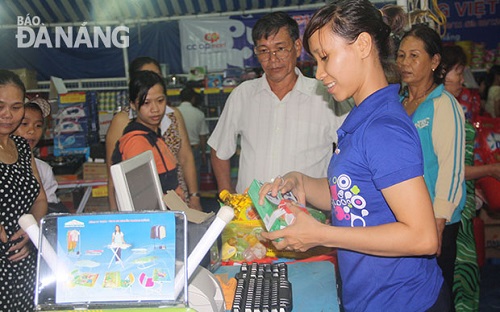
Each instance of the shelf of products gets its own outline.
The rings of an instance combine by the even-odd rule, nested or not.
[[[104,142],[107,130],[115,113],[128,105],[128,92],[126,88],[125,79],[112,79],[108,84],[104,80],[68,81],[63,81],[70,94],[86,95],[94,100],[86,104],[86,107],[92,105],[91,111],[98,112],[98,135],[101,142]],[[213,131],[227,99],[229,95],[235,86],[224,87],[205,88],[195,87],[194,90],[202,95],[202,100],[199,107],[205,114],[210,133]],[[60,105],[55,105],[52,118],[48,119],[48,132],[45,136],[51,143],[45,145],[40,149],[45,157],[53,154],[56,149],[58,154],[62,154],[61,145],[61,140],[58,135],[54,140],[54,135],[56,126],[62,124],[55,121],[59,120],[59,113],[56,108],[62,109]],[[215,191],[215,182],[209,161],[202,169],[202,182],[200,186],[205,191]],[[180,103],[180,93],[183,87],[180,84],[175,86],[169,86],[167,90],[167,97],[171,106],[178,106]],[[40,82],[37,89],[32,89],[28,91],[29,96],[40,96],[48,98],[50,82]],[[232,174],[233,178],[236,178],[238,164],[237,155],[231,160]],[[207,149],[208,159],[210,159],[209,152]],[[64,94],[63,98],[69,96]]]
[[[128,93],[127,89],[126,78],[110,78],[108,79],[93,79],[71,80],[65,80],[64,83],[69,93],[86,92],[91,92],[95,100],[91,105],[98,107],[92,107],[92,111],[98,113],[100,141],[104,141],[106,133],[112,118],[115,113],[128,105]],[[203,100],[199,108],[205,113],[210,133],[214,129],[219,116],[230,93],[234,89],[234,85],[229,87],[199,88],[194,89],[203,96]],[[48,99],[50,87],[50,81],[38,82],[38,88],[28,90],[28,97],[41,96]],[[176,106],[180,104],[180,94],[182,86],[170,87],[167,90],[168,101],[172,106]],[[48,119],[48,130],[44,137],[51,140],[55,134],[49,130],[55,125]],[[53,116],[58,115],[57,106],[53,105]]]

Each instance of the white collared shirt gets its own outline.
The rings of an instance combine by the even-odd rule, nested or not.
[[[205,120],[205,116],[203,112],[197,108],[193,106],[190,102],[182,102],[178,107],[178,109],[181,113],[183,117],[186,128],[188,133],[189,139],[191,145],[196,145],[200,143],[200,135],[208,135],[209,133],[208,127]]]
[[[293,89],[281,100],[272,92],[265,76],[260,78],[244,82],[232,91],[215,128],[207,143],[216,151],[219,158],[227,160],[235,153],[239,138],[241,147],[237,186],[236,191],[241,193],[248,188],[253,180],[268,181],[272,178],[290,171],[298,171],[313,177],[326,177],[327,168],[333,151],[333,143],[337,141],[337,130],[347,115],[337,116],[332,109],[334,101],[332,97],[318,81],[303,76],[300,70],[295,68],[298,78]]]

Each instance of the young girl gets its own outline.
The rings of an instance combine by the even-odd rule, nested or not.
[[[330,94],[339,102],[352,97],[356,105],[349,114],[338,132],[339,142],[329,166],[327,178],[315,179],[297,172],[288,173],[283,178],[279,177],[261,189],[261,202],[269,190],[273,193],[292,191],[303,205],[307,202],[320,209],[332,211],[332,225],[322,224],[293,205],[289,207],[295,215],[295,221],[285,229],[261,234],[271,240],[282,239],[274,245],[279,249],[304,251],[319,245],[338,248],[338,265],[342,282],[342,300],[345,311],[449,311],[448,297],[439,293],[446,290],[443,286],[443,277],[434,257],[437,249],[437,232],[430,199],[423,178],[422,152],[416,129],[400,104],[398,95],[399,85],[388,85],[383,66],[389,65],[391,28],[383,22],[382,14],[367,0],[340,0],[332,2],[315,13],[306,27],[303,46],[317,60],[316,78],[322,81]]]
[[[152,150],[163,191],[165,193],[169,190],[175,190],[178,195],[183,199],[184,194],[179,184],[177,172],[178,168],[176,159],[161,136],[160,131],[160,124],[165,112],[167,103],[166,94],[166,87],[162,78],[156,73],[149,71],[142,71],[135,74],[131,79],[129,85],[130,107],[137,112],[137,118],[128,124],[123,133],[123,135],[118,141],[112,156],[112,162],[115,164],[140,154],[147,150]]]
[[[19,217],[30,212],[38,222],[47,213],[47,202],[45,192],[40,186],[40,181],[37,169],[28,144],[24,138],[11,134],[19,125],[24,115],[24,105],[25,89],[24,85],[17,75],[7,70],[0,70],[0,291],[0,311],[32,311],[34,307],[34,295],[36,270],[36,251],[32,247],[28,236],[18,225]]]
[[[24,104],[25,111],[24,116],[19,127],[16,130],[14,134],[24,138],[27,140],[32,152],[36,147],[43,135],[44,127],[44,120],[50,113],[50,104],[47,100],[37,97]],[[40,159],[35,158],[35,162],[42,182],[42,185],[46,193],[48,204],[49,212],[68,212],[67,208],[62,204],[56,194],[58,188],[58,184],[56,180],[51,166],[47,163]]]

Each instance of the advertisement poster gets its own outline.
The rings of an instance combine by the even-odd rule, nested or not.
[[[60,269],[57,276],[56,303],[101,302],[112,302],[157,300],[174,300],[175,258],[175,214],[167,213],[158,214],[134,213],[132,214],[102,215],[75,215],[59,217],[57,221],[57,264]]]
[[[200,66],[207,66],[208,71],[225,70],[229,66],[244,68],[244,60],[253,56],[253,52],[250,47],[246,46],[239,49],[235,46],[235,41],[245,34],[249,34],[246,29],[245,25],[242,21],[226,18],[210,20],[199,20],[179,21],[183,68],[184,72],[189,72],[190,68]]]
[[[246,67],[258,67],[260,66],[253,52],[252,28],[262,15],[247,15],[213,19],[195,20],[179,20],[180,41],[183,71],[187,73],[193,68],[198,67],[207,67],[207,72],[220,71],[233,67],[245,68]],[[298,23],[301,37],[307,23],[314,11],[298,11],[289,13]],[[309,59],[304,50],[299,60],[304,60]]]

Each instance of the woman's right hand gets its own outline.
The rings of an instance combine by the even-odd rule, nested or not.
[[[19,261],[29,256],[31,252],[31,248],[32,244],[30,239],[23,229],[20,229],[9,238],[12,244],[8,251],[9,255],[8,260],[15,262]]]
[[[305,205],[306,201],[306,196],[303,183],[302,174],[298,172],[290,172],[283,176],[278,176],[270,181],[272,182],[264,183],[259,192],[259,204],[263,205],[264,201],[264,197],[270,192],[272,196],[277,196],[278,192],[285,193],[291,191],[295,196],[300,204]]]

